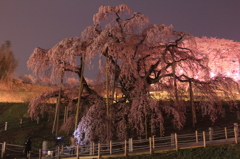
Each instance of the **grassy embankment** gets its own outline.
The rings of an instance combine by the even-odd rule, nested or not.
[[[45,86],[28,84],[21,83],[20,81],[16,81],[11,85],[7,86],[3,84],[0,84],[0,142],[5,142],[9,143],[22,145],[28,136],[31,136],[33,141],[33,146],[36,148],[40,148],[41,144],[44,139],[53,140],[54,137],[51,132],[52,128],[52,123],[47,121],[47,119],[41,119],[38,125],[36,121],[31,120],[27,111],[29,101],[41,93],[45,91],[51,90],[55,88]],[[7,131],[4,131],[4,126],[5,122],[8,122],[8,126]],[[20,119],[22,119],[23,124],[20,126]]]

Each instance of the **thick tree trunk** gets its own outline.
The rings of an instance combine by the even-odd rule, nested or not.
[[[106,59],[106,114],[107,118],[109,114],[109,85],[108,70],[108,54],[107,52]]]
[[[177,84],[175,72],[176,72],[176,62],[173,62],[172,69],[174,81],[174,85],[175,95],[176,102],[178,102],[179,101],[178,92]],[[179,109],[179,108],[178,107],[178,109]]]
[[[147,140],[148,136],[148,122],[146,114],[145,116],[145,137]]]
[[[192,82],[190,80],[189,82],[189,88],[190,102],[192,110],[192,123],[194,128],[195,126],[195,125],[197,122],[196,113],[196,109],[194,103],[193,91],[192,88],[193,90],[192,86]]]
[[[108,53],[106,50],[106,111],[107,125],[107,137],[110,141],[109,134],[110,136],[110,129],[111,125],[109,124],[111,123],[109,115],[109,78],[108,74],[109,76],[108,71]]]
[[[117,97],[116,95],[116,100],[114,96],[115,92],[116,80],[116,75],[117,71],[116,67],[117,63],[117,59],[116,62],[114,64],[114,76],[113,83],[112,94],[112,98],[113,102],[115,99],[117,102]]]
[[[75,124],[75,128],[76,130],[79,120],[79,111],[81,103],[81,98],[83,90],[83,80],[84,70],[85,60],[82,56],[81,59],[81,66],[80,79],[79,88],[79,92],[77,106],[76,111]]]
[[[65,106],[64,115],[64,123],[67,121],[68,117],[68,106]]]

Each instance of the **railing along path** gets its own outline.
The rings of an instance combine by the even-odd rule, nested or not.
[[[181,149],[188,149],[193,148],[210,146],[227,144],[238,143],[239,137],[239,131],[238,124],[234,122],[234,125],[222,128],[214,128],[210,127],[208,130],[200,132],[201,131],[196,131],[192,133],[183,134],[179,134],[173,133],[169,136],[159,137],[153,136],[146,139],[134,140],[130,138],[130,139],[120,142],[111,142],[102,144],[98,143],[91,143],[87,145],[77,145],[74,149],[73,154],[71,154],[72,150],[68,147],[58,147],[54,150],[48,150],[48,154],[42,155],[42,149],[33,149],[30,155],[33,158],[37,158],[41,159],[46,158],[73,158],[103,158],[129,156],[146,154],[159,153],[167,151],[177,151]],[[6,142],[0,143],[1,157],[2,159],[5,155],[10,154],[16,158],[23,155],[23,151],[24,147],[18,145],[8,144]]]

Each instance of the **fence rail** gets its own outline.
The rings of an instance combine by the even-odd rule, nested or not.
[[[234,122],[234,125],[228,127],[220,128],[212,128],[210,127],[208,131],[199,132],[197,131],[191,133],[183,134],[177,135],[179,134],[174,133],[168,136],[163,137],[159,137],[153,136],[146,139],[134,140],[130,138],[130,139],[120,142],[111,142],[102,144],[98,143],[91,143],[87,145],[78,145],[73,149],[66,147],[62,146],[57,148],[53,150],[47,150],[47,153],[43,155],[41,149],[32,149],[31,157],[38,158],[80,158],[102,158],[117,157],[147,154],[158,153],[169,151],[177,151],[181,149],[185,149],[217,145],[237,143],[239,142],[239,131],[238,124]],[[11,154],[11,157],[19,157],[23,155],[23,151],[24,147],[18,145],[8,144],[6,142],[0,143],[1,157],[3,159],[4,155]]]

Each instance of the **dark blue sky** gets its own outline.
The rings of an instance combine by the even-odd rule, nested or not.
[[[154,24],[164,24],[168,25],[172,24],[175,30],[180,31],[185,31],[198,37],[204,36],[230,39],[236,41],[240,41],[240,22],[239,18],[240,14],[240,0],[147,0],[66,0],[0,0],[0,44],[3,44],[6,40],[10,40],[12,43],[12,49],[19,62],[16,76],[32,73],[27,68],[27,64],[26,63],[34,49],[34,48],[39,47],[46,49],[50,48],[60,41],[66,38],[80,36],[81,32],[88,26],[93,24],[92,19],[93,15],[98,11],[99,6],[106,5],[115,6],[121,4],[126,4],[135,12],[140,12],[149,17],[150,21]],[[85,72],[89,78],[91,75],[91,71]]]

